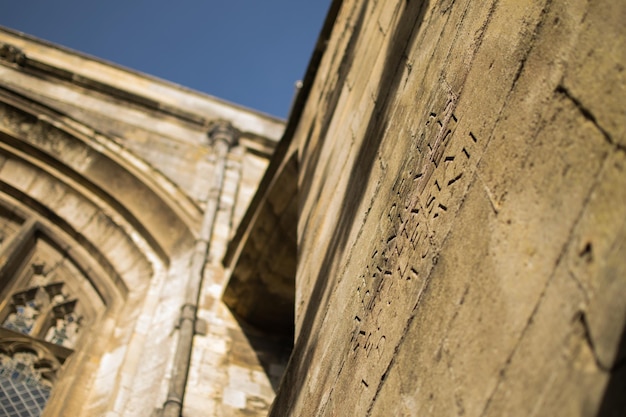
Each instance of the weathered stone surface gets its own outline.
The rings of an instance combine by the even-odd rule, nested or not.
[[[301,152],[295,347],[271,415],[554,415],[592,415],[613,401],[619,382],[624,324],[623,277],[623,244],[622,147],[619,138],[624,125],[618,91],[625,87],[618,68],[625,59],[618,50],[626,35],[616,23],[626,8],[605,2],[593,6],[585,1],[522,3],[504,0],[478,4],[474,2],[342,2],[327,50],[292,140]],[[600,15],[605,17],[609,29],[603,32]]]
[[[73,277],[67,288],[99,302],[84,310],[97,326],[80,344],[53,393],[46,415],[154,416],[182,398],[170,387],[183,381],[183,415],[265,415],[279,386],[270,416],[456,415],[461,416],[540,415],[624,415],[626,248],[626,162],[624,125],[625,6],[618,2],[493,0],[391,1],[334,0],[283,139],[269,166],[267,157],[282,128],[281,122],[2,30],[1,48],[0,234],[0,273],[21,277],[1,287],[0,318],[7,316],[14,291],[44,262]],[[224,153],[207,139],[206,128],[217,119],[235,126],[239,145]],[[190,329],[189,372],[176,366],[183,329]],[[22,257],[38,265],[25,269]],[[187,287],[200,291],[190,299]]]
[[[622,325],[626,316],[626,308],[617,295],[624,293],[624,278],[625,274],[623,261],[625,230],[625,205],[626,199],[625,188],[626,177],[624,173],[626,158],[625,152],[617,151],[608,156],[602,171],[597,178],[597,185],[590,197],[572,237],[571,247],[564,256],[573,279],[580,285],[587,298],[584,320],[599,364],[603,370],[613,370],[623,362],[626,357],[622,341],[623,331]]]
[[[585,113],[585,116],[598,125],[609,140],[623,147],[626,143],[626,128],[622,122],[626,116],[626,110],[619,99],[626,91],[626,73],[624,65],[626,61],[626,41],[622,23],[626,17],[626,9],[620,4],[612,2],[602,2],[597,4],[589,5],[581,21],[582,30],[575,35],[578,41],[576,45],[575,54],[568,67],[564,80],[564,87]]]

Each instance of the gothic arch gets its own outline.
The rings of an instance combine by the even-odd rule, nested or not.
[[[126,347],[138,321],[139,308],[154,277],[164,275],[172,258],[192,246],[202,211],[184,193],[157,171],[110,138],[29,99],[2,91],[0,97],[0,224],[0,279],[7,284],[0,287],[0,352],[15,352],[2,346],[20,346],[41,358],[44,351],[50,352],[33,367],[33,376],[43,369],[53,368],[42,376],[42,383],[55,386],[43,396],[48,402],[45,415],[53,415],[61,409],[78,411],[103,369],[98,364],[108,351]],[[65,265],[65,276],[33,282],[33,268],[40,268],[43,275],[53,269],[43,261],[54,258]],[[73,314],[72,325],[83,319],[79,336],[68,342],[68,319]],[[27,301],[28,305],[31,323],[24,325],[23,320]]]
[[[111,211],[120,216],[150,245],[152,250],[167,262],[177,248],[189,243],[193,237],[193,231],[201,220],[201,209],[174,184],[152,167],[116,142],[114,138],[107,136],[40,104],[7,92],[0,92],[0,116],[4,123],[0,130],[1,140],[0,155],[14,157],[46,171],[58,182],[73,185],[89,200],[108,205]]]
[[[269,158],[283,130],[282,121],[121,68],[14,33],[0,30],[0,45],[8,52],[0,57],[0,283],[0,341],[20,337],[25,347],[44,345],[57,359],[54,386],[38,397],[49,399],[42,416],[71,415],[82,416],[153,412],[145,408],[173,403],[165,390],[177,380],[179,352],[193,353],[189,362],[203,373],[214,366],[193,362],[212,337],[204,331],[218,334],[227,343],[244,338],[229,312],[220,304],[216,288],[223,288],[224,271],[219,262],[261,179]],[[212,143],[207,136],[216,121],[226,121],[235,128],[239,143],[225,150],[222,141]],[[35,350],[21,359],[43,369],[52,363],[35,361]],[[241,344],[219,354],[236,360]],[[217,385],[224,375],[225,365],[209,376]],[[246,366],[260,367],[255,357],[245,357]],[[185,294],[197,284],[199,292],[192,298]],[[188,398],[192,398],[196,383],[189,382]],[[285,361],[273,355],[271,364]],[[177,401],[182,406],[184,388]],[[259,386],[270,385],[261,377]]]

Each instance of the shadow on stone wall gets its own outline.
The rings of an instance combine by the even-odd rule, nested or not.
[[[233,350],[245,352],[248,344],[253,349],[259,364],[262,366],[275,392],[276,392],[282,377],[293,348],[293,335],[289,336],[271,334],[254,328],[235,316],[242,332],[231,336],[233,343]],[[241,340],[241,334],[244,334],[246,340]]]
[[[623,330],[616,356],[616,362],[611,370],[611,375],[602,400],[597,417],[621,417],[626,416],[626,359],[626,326]]]
[[[270,413],[274,416],[290,415],[291,406],[298,402],[304,380],[312,365],[317,343],[317,333],[313,325],[322,317],[330,295],[329,287],[335,279],[331,275],[338,260],[343,259],[345,253],[347,240],[358,208],[362,201],[379,148],[387,125],[389,100],[394,98],[400,82],[400,73],[407,45],[411,44],[421,24],[429,1],[410,1],[399,17],[398,24],[394,26],[394,32],[390,34],[389,48],[376,95],[376,103],[368,121],[365,136],[359,149],[350,173],[347,187],[348,193],[334,197],[342,198],[341,211],[317,276],[314,280],[314,285],[291,358]],[[301,174],[304,178],[311,178],[315,170],[315,175],[326,175],[318,172],[317,163],[328,126],[331,122],[337,101],[353,62],[356,44],[361,35],[366,14],[367,2],[363,2],[343,59],[337,81],[324,107],[324,122],[322,127],[321,136],[316,149],[306,151],[311,162]],[[309,198],[319,198],[308,196],[310,189],[304,188],[299,195]],[[303,235],[307,233],[308,224],[304,224]],[[318,400],[313,397],[310,401]]]

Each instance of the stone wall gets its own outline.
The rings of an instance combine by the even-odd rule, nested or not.
[[[626,271],[624,255],[626,236],[626,150],[624,94],[626,90],[626,6],[619,2],[557,1],[518,2],[513,0],[373,1],[347,0],[333,4],[340,9],[292,140],[300,155],[298,243],[296,286],[296,339],[293,355],[272,410],[271,416],[457,415],[462,416],[539,415],[605,415],[611,410],[624,414],[623,377]]]

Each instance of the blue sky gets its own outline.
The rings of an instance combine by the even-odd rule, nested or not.
[[[282,118],[286,118],[294,92],[294,83],[302,78],[331,0],[110,0],[106,1],[84,0],[8,0],[3,5],[0,20],[1,25],[180,84],[193,89]]]

